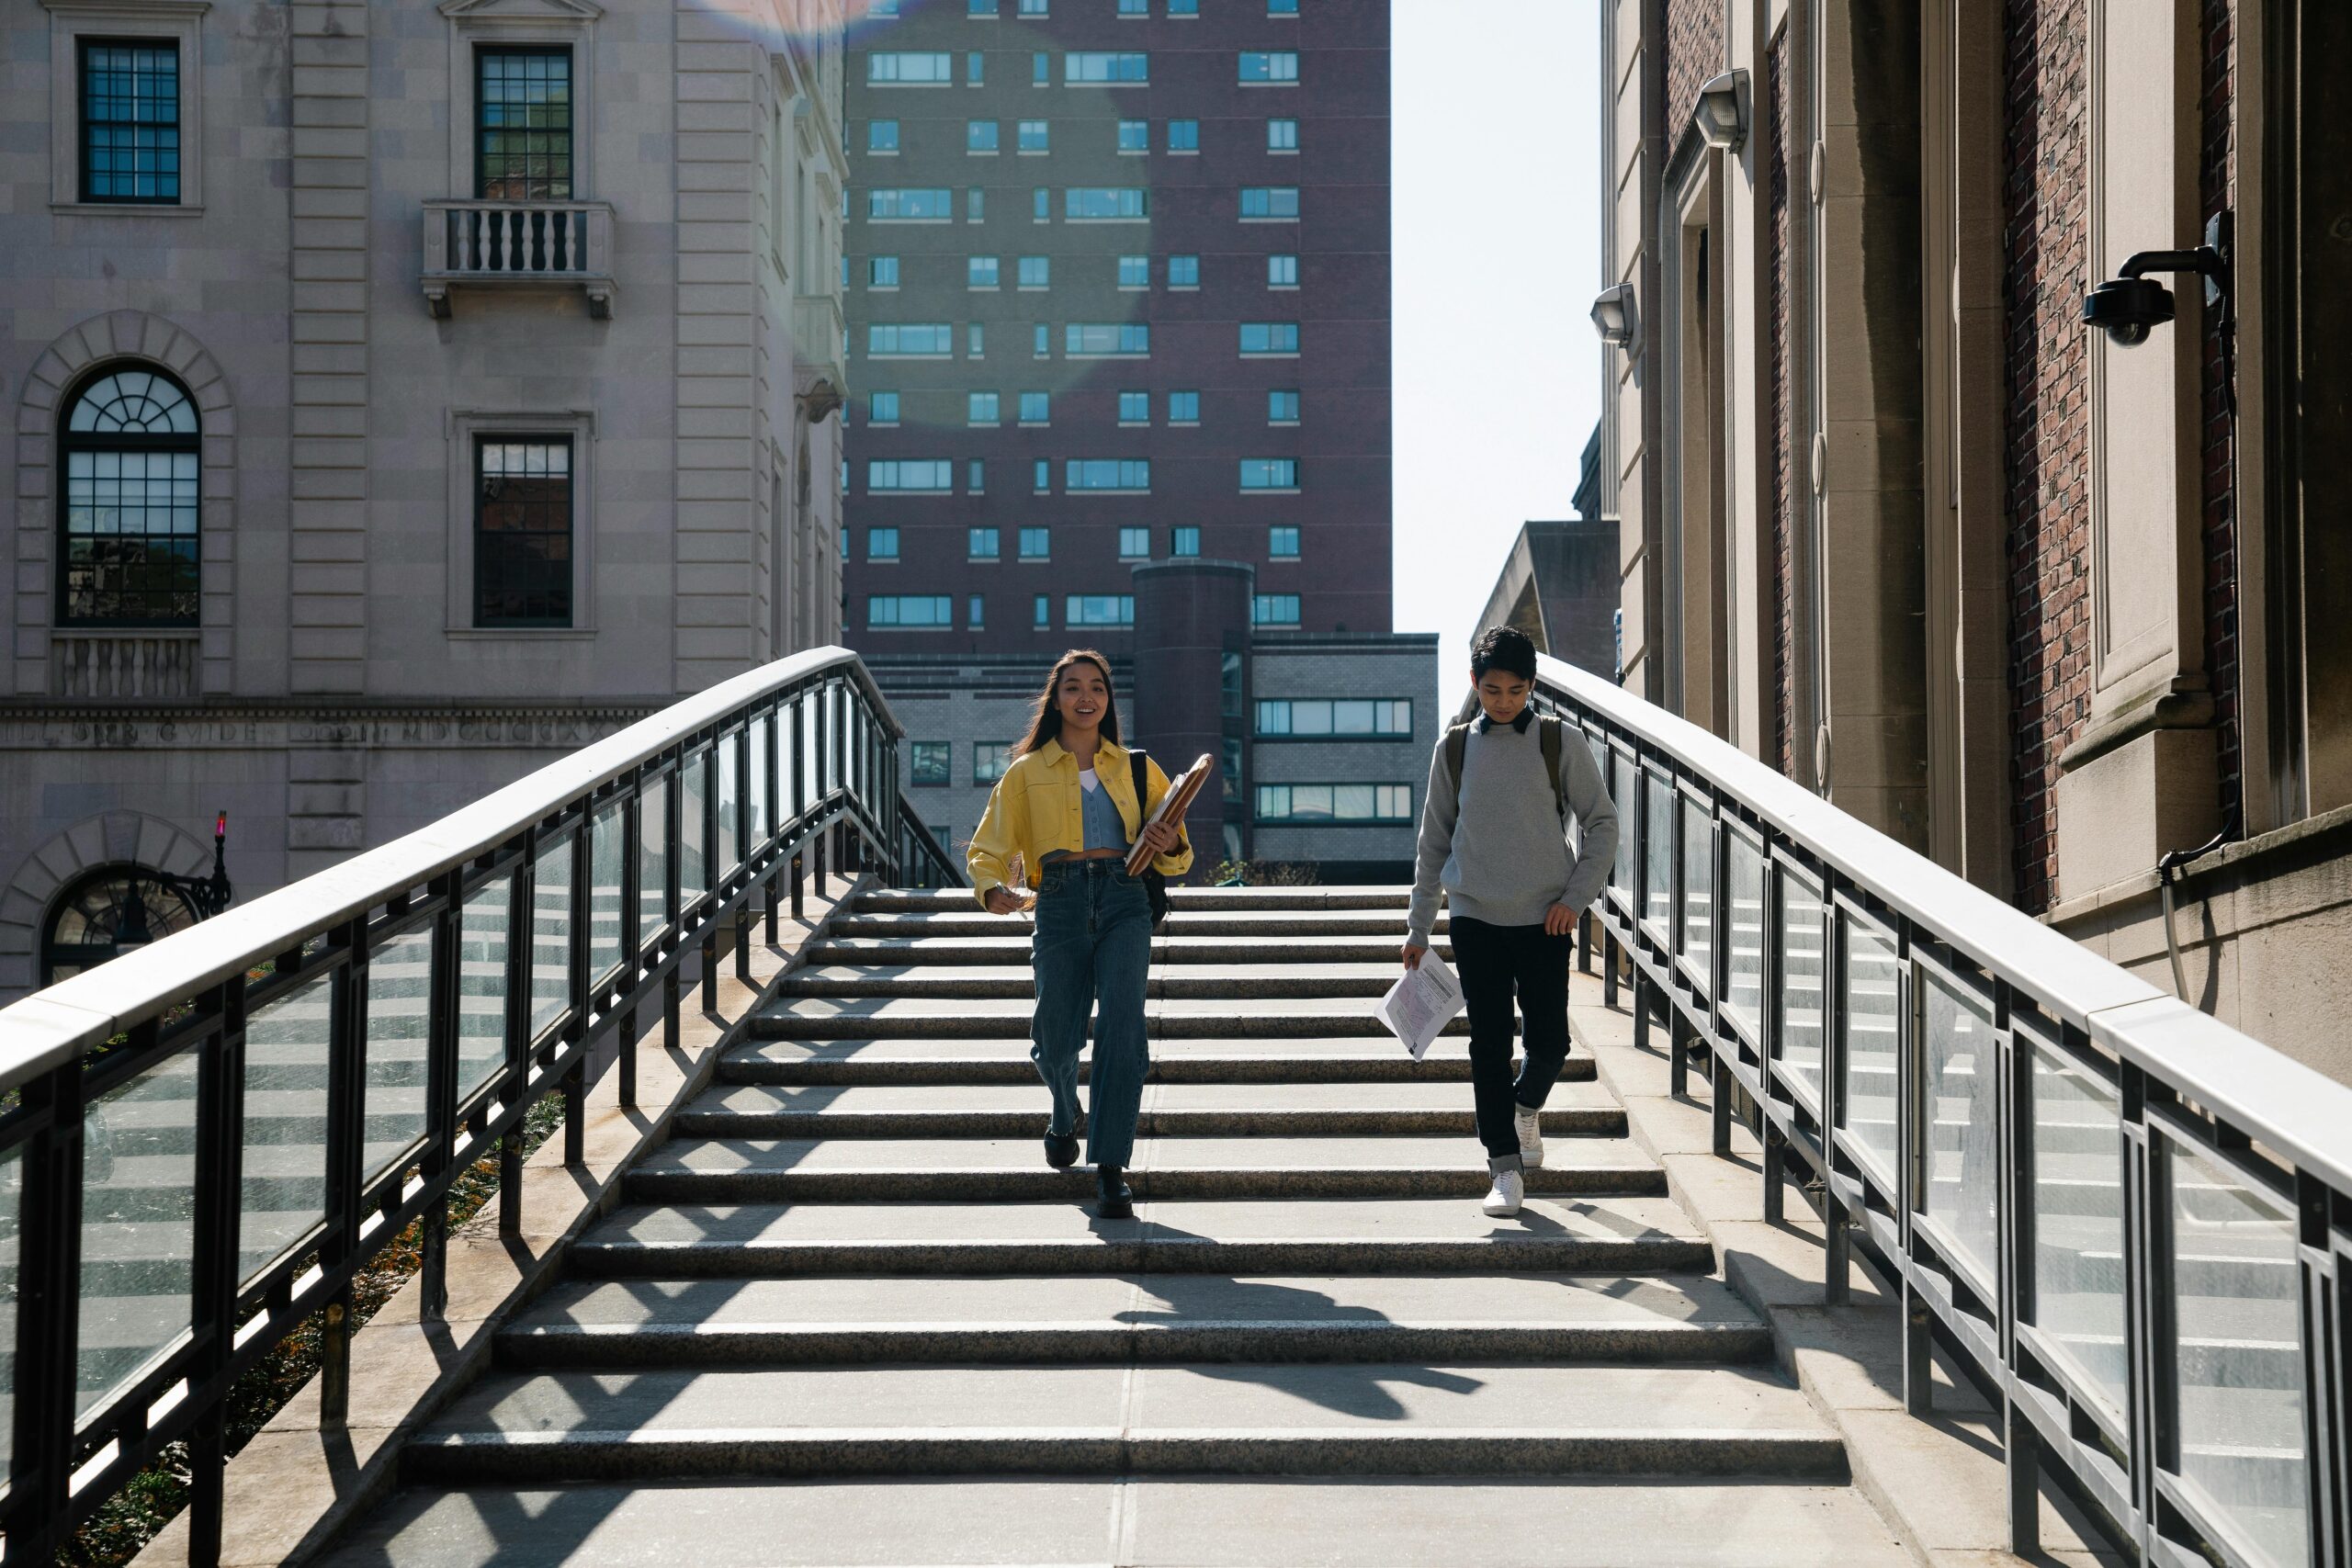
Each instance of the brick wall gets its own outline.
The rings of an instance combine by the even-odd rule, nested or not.
[[[2220,803],[2225,823],[2236,814],[2242,789],[2242,757],[2236,683],[2239,644],[2236,626],[2238,563],[2235,483],[2220,333],[2210,320],[2203,345],[2202,444],[2206,662],[2217,703]],[[2236,158],[2232,118],[2235,62],[2235,0],[2206,0],[2202,23],[2201,104],[2204,116],[2200,164],[2200,207],[2205,217],[2236,207]]]
[[[1765,125],[1767,220],[1769,227],[1769,346],[1770,369],[1772,660],[1776,764],[1784,775],[1794,777],[1793,754],[1794,496],[1792,475],[1794,410],[1792,398],[1790,287],[1791,154],[1790,73],[1787,68],[1787,31],[1784,25],[1766,51],[1762,110]]]
[[[2055,797],[2059,758],[2088,714],[2090,625],[2085,570],[2087,523],[2086,479],[2088,434],[2086,343],[2078,310],[2086,283],[2087,0],[2007,0],[2005,16],[2006,152],[2004,179],[2008,434],[2007,456],[2017,893],[2018,907],[2037,915],[2051,907],[2056,884]]]
[[[1725,69],[1724,19],[1723,0],[1667,0],[1665,127],[1667,145],[1670,150],[1687,128],[1701,86]]]

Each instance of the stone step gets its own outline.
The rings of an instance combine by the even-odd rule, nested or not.
[[[1207,910],[1226,911],[1406,909],[1410,890],[1399,886],[1373,885],[1322,887],[1222,887],[1173,885],[1168,889],[1172,909],[1182,912]],[[862,894],[852,906],[855,913],[962,912],[977,908],[977,898],[968,888],[893,889]]]
[[[1402,929],[1387,937],[1295,937],[1255,940],[1204,936],[1160,937],[1152,942],[1151,959],[1154,965],[1252,964],[1301,965],[1339,963],[1397,964]],[[810,964],[895,964],[908,965],[1031,965],[1032,941],[1026,934],[1016,936],[881,938],[858,937],[819,942],[806,951]],[[1450,964],[1453,958],[1450,940],[1435,938],[1432,949]]]
[[[1665,1198],[1532,1198],[1515,1220],[1489,1220],[1472,1201],[1448,1198],[1260,1201],[1142,1200],[1135,1220],[1103,1221],[1073,1201],[816,1203],[623,1207],[594,1225],[571,1251],[572,1272],[582,1278],[703,1278],[810,1274],[1222,1274],[1428,1272],[1709,1273],[1713,1254],[1678,1205]]]
[[[1152,1042],[1148,1081],[1164,1083],[1468,1082],[1467,1041],[1460,1035],[1440,1040],[1416,1063],[1392,1036],[1251,1040],[1159,1040]],[[883,1037],[866,1040],[751,1042],[722,1057],[718,1075],[724,1082],[841,1085],[898,1083],[1035,1084],[1027,1039],[932,1040]],[[1597,1070],[1592,1058],[1577,1052],[1563,1064],[1562,1083],[1593,1081]],[[1081,1081],[1089,1075],[1083,1055],[1078,1066]]]
[[[410,1441],[402,1466],[410,1479],[469,1483],[736,1476],[1220,1473],[1273,1475],[1759,1475],[1838,1482],[1847,1476],[1843,1447],[1800,1393],[1770,1369],[1730,1366],[1480,1366],[1324,1362],[1127,1367],[1120,1364],[1028,1367],[1014,1377],[989,1365],[527,1371],[487,1377]]]
[[[499,1334],[502,1362],[536,1368],[896,1362],[1405,1360],[1616,1362],[1755,1360],[1770,1355],[1770,1332],[1745,1304],[1716,1280],[1535,1275],[1254,1277],[1108,1274],[1057,1280],[1044,1290],[1035,1278],[882,1277],[566,1282],[554,1287]]]
[[[1091,1168],[1055,1169],[1044,1164],[1040,1135],[1008,1139],[673,1139],[642,1158],[624,1178],[628,1201],[689,1204],[774,1202],[1089,1199],[1095,1190]],[[1483,1197],[1491,1183],[1484,1152],[1472,1138],[1374,1137],[1161,1138],[1136,1143],[1128,1179],[1139,1197],[1203,1198]],[[1665,1192],[1665,1173],[1626,1139],[1594,1139],[1559,1145],[1544,1167],[1524,1173],[1528,1191],[1547,1195],[1647,1196]]]
[[[729,1084],[712,1089],[687,1104],[673,1123],[673,1135],[701,1138],[1023,1138],[1042,1135],[1046,1100],[1033,1075],[1029,1084],[873,1085],[850,1088]],[[1469,1093],[1460,1085],[1407,1083],[1147,1084],[1137,1127],[1143,1136],[1474,1135],[1474,1114]],[[1560,1136],[1624,1136],[1625,1112],[1598,1084],[1558,1085],[1542,1114],[1544,1132]]]
[[[960,1002],[927,998],[805,998],[787,1000],[750,1019],[750,1034],[760,1039],[836,1039],[908,1036],[929,1038],[1027,1038],[1035,1006],[1030,998],[984,998]],[[1157,1000],[1147,1002],[1147,1030],[1153,1038],[1316,1038],[1363,1034],[1378,1026],[1373,1021],[1373,998],[1346,1001],[1273,998],[1247,1003],[1204,999]],[[1470,1032],[1466,1016],[1456,1015],[1444,1032],[1465,1035]]]
[[[844,1564],[969,1564],[984,1550],[989,1562],[1063,1568],[1114,1562],[1147,1568],[1261,1568],[1269,1563],[1424,1568],[1907,1568],[1912,1561],[1856,1490],[1792,1481],[1488,1479],[1101,1477],[1042,1479],[908,1478],[446,1490],[422,1486],[400,1493],[357,1527],[322,1568],[491,1568],[495,1565],[662,1564],[680,1557],[681,1531],[691,1530],[695,1568],[839,1568]]]
[[[1154,968],[1146,980],[1148,998],[1171,999],[1321,998],[1378,998],[1396,983],[1401,968],[1393,952],[1385,963],[1255,964]],[[881,998],[1035,1000],[1035,980],[1028,966],[910,964],[881,963],[817,964],[793,973],[777,985],[778,998]]]
[[[1240,938],[1373,936],[1400,942],[1405,933],[1406,911],[1401,904],[1392,910],[1269,911],[1171,911],[1163,934],[1171,938],[1209,936]],[[833,938],[978,937],[1016,936],[1026,941],[1032,928],[1029,915],[993,916],[968,900],[958,908],[927,913],[847,915],[836,919],[828,929]],[[1441,933],[1448,930],[1448,918],[1441,912],[1433,928]]]

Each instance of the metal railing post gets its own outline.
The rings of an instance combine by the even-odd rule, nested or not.
[[[320,1389],[320,1422],[322,1428],[334,1429],[347,1426],[350,1383],[350,1348],[352,1291],[346,1283],[323,1306],[319,1334],[321,1364],[318,1375]]]
[[[235,1243],[241,1205],[244,1057],[243,980],[241,974],[215,987],[220,1031],[200,1060],[197,1111],[194,1224],[191,1228],[192,1331],[202,1350],[190,1373],[191,1386],[200,1387],[223,1374],[233,1351],[238,1270]],[[200,1414],[189,1437],[189,1563],[209,1568],[219,1561],[223,1527],[225,1452],[225,1408],[217,1402]]]

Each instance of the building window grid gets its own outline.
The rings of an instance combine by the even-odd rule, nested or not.
[[[867,488],[868,493],[947,493],[950,490],[951,464],[947,459],[932,460],[868,460]]]
[[[967,257],[967,289],[980,290],[992,290],[1001,288],[1000,258],[993,255]]]
[[[1298,489],[1298,464],[1295,458],[1241,458],[1239,462],[1239,488],[1244,491],[1291,491]]]
[[[1150,556],[1150,529],[1147,526],[1122,526],[1119,531],[1119,556],[1122,560],[1149,559]]]
[[[1238,58],[1238,81],[1244,85],[1294,85],[1299,80],[1299,55],[1294,51],[1242,51]]]
[[[1178,525],[1170,528],[1170,554],[1171,558],[1198,558],[1201,554],[1201,528],[1196,525]]]
[[[1050,288],[1051,271],[1050,258],[1044,255],[1023,255],[1017,260],[1017,288],[1022,290],[1041,291]]]
[[[1044,426],[1050,423],[1051,412],[1051,400],[1049,392],[1039,390],[1028,390],[1019,393],[1019,423],[1023,426]]]
[[[74,399],[61,442],[65,484],[58,613],[61,626],[195,626],[200,624],[200,418],[194,404],[175,382],[155,371],[124,368],[107,375]]]
[[[80,42],[81,197],[86,202],[161,205],[178,204],[181,194],[181,151],[179,59],[176,43],[85,39]]]
[[[1252,597],[1252,625],[1271,626],[1297,626],[1301,621],[1301,595],[1292,594],[1260,594]]]
[[[1299,150],[1299,121],[1292,118],[1270,118],[1267,122],[1266,151],[1272,153],[1296,153]]]
[[[973,778],[975,784],[992,784],[1003,776],[1010,764],[1010,755],[1014,742],[974,741],[970,743]]]
[[[1409,739],[1414,735],[1411,699],[1260,699],[1255,705],[1255,733],[1259,738],[1320,739],[1335,738]]]
[[[866,84],[870,86],[907,85],[946,85],[952,81],[951,55],[945,51],[874,51],[867,54]]]
[[[1270,221],[1295,221],[1300,215],[1300,200],[1298,187],[1244,187],[1240,195],[1240,217],[1245,220]]]
[[[876,222],[951,221],[953,217],[953,192],[944,187],[877,187],[868,191],[868,221]]]
[[[1404,823],[1412,820],[1412,785],[1401,784],[1257,784],[1255,791],[1255,817],[1260,823]]]
[[[967,424],[977,426],[993,426],[1001,423],[1001,394],[994,390],[974,390],[967,393]]]
[[[474,626],[486,628],[569,627],[572,623],[572,447],[570,436],[515,434],[479,437],[476,444],[476,502],[474,551]]]
[[[870,155],[896,155],[899,150],[900,127],[898,119],[868,121],[866,152]]]
[[[1001,558],[1001,529],[991,526],[976,526],[967,528],[967,561],[994,561]]]
[[[1065,490],[1073,491],[1146,493],[1150,490],[1150,463],[1148,459],[1070,459],[1065,461]]]
[[[1171,424],[1192,425],[1199,423],[1199,393],[1194,390],[1170,391],[1168,396],[1168,422]]]
[[[1294,322],[1243,322],[1239,328],[1239,352],[1244,355],[1295,355],[1299,351],[1299,326]]]
[[[1172,153],[1196,153],[1199,150],[1199,121],[1195,118],[1170,119],[1166,122],[1166,149]]]
[[[1270,425],[1296,425],[1300,420],[1300,392],[1295,389],[1272,389],[1268,395],[1268,422]]]
[[[1144,119],[1122,119],[1118,122],[1116,137],[1116,151],[1123,155],[1148,154],[1149,148],[1148,121]]]
[[[1132,595],[1102,595],[1068,594],[1065,600],[1065,625],[1071,626],[1126,626],[1134,624],[1134,599]]]
[[[1146,390],[1124,390],[1118,393],[1118,423],[1123,425],[1148,425],[1150,421],[1150,394]]]
[[[1117,260],[1116,276],[1117,287],[1124,290],[1146,290],[1149,285],[1149,257],[1146,255],[1122,255]]]
[[[869,395],[868,425],[897,425],[900,417],[900,395],[896,391],[876,391]]]
[[[895,562],[899,559],[899,530],[895,526],[869,527],[866,532],[867,542],[866,559],[870,562]]]
[[[910,742],[910,784],[913,787],[944,787],[952,783],[952,742],[916,740]]]
[[[1016,136],[1016,152],[1025,154],[1043,154],[1050,152],[1050,123],[1044,119],[1024,119],[1017,122]]]
[[[895,290],[899,287],[900,268],[899,257],[894,255],[878,255],[868,258],[868,288],[872,289]]]
[[[870,629],[914,629],[944,628],[952,626],[952,596],[943,595],[869,595],[867,599],[867,625]]]
[[[1043,561],[1050,559],[1050,528],[1044,526],[1025,526],[1019,529],[1018,542],[1019,558],[1025,561]]]
[[[1301,529],[1295,525],[1272,525],[1269,530],[1269,558],[1275,560],[1297,560],[1301,555]]]
[[[990,119],[971,119],[967,122],[967,153],[974,155],[995,155],[1000,150],[1000,128],[997,121]]]
[[[571,57],[568,46],[502,46],[480,48],[476,55],[476,195],[487,200],[564,200],[572,197]]]
[[[1200,286],[1200,257],[1196,254],[1171,254],[1168,259],[1168,287],[1172,289],[1197,289]]]
[[[1267,259],[1267,287],[1271,289],[1292,290],[1299,287],[1298,265],[1300,260],[1296,254],[1270,254]]]

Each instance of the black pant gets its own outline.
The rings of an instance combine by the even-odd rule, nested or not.
[[[1494,1169],[1518,1168],[1519,1145],[1514,1120],[1515,1107],[1541,1108],[1562,1069],[1570,1046],[1566,1010],[1574,935],[1547,936],[1542,925],[1499,926],[1455,914],[1449,919],[1453,950],[1471,1026],[1470,1047],[1477,1132]],[[1525,1060],[1515,1078],[1512,1073],[1514,996],[1522,1022]]]

